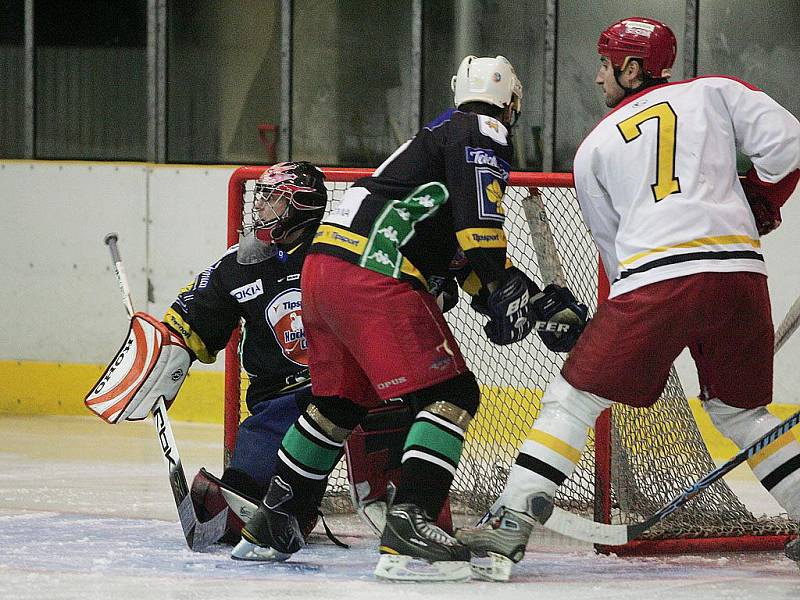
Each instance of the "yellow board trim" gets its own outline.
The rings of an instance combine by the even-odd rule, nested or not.
[[[574,464],[579,462],[581,454],[579,450],[573,447],[562,440],[546,432],[536,429],[531,429],[528,435],[528,440],[535,442],[557,453]]]
[[[102,375],[107,365],[5,360],[0,360],[0,415],[58,415],[93,416],[83,403],[84,397]],[[480,441],[481,446],[499,451],[518,448],[525,439],[525,434],[531,427],[531,418],[519,410],[519,406],[528,406],[531,402],[540,405],[542,390],[493,386],[481,386],[481,402],[479,410],[466,432],[466,438]],[[224,374],[220,371],[192,369],[189,373],[169,413],[173,420],[219,424],[223,421]],[[712,457],[716,460],[729,460],[738,450],[733,444],[716,431],[698,398],[689,398],[689,404]],[[783,421],[798,410],[798,405],[773,403],[767,409]],[[499,440],[495,429],[497,423],[504,421],[521,434],[518,439],[508,434]]]
[[[456,237],[460,247],[466,251],[477,248],[507,248],[507,239],[504,231],[500,228],[470,228],[456,232]]]
[[[85,407],[83,400],[102,375],[108,365],[75,364],[52,362],[18,361],[0,361],[0,414],[13,415],[55,415],[90,416],[94,414]],[[170,417],[176,420],[207,423],[223,423],[224,374],[219,371],[194,370],[189,372],[178,396],[169,410]]]
[[[657,247],[653,249],[636,254],[619,263],[622,266],[627,266],[646,256],[678,248],[689,248],[714,245],[729,245],[742,244],[749,245],[756,249],[760,248],[760,241],[741,235],[726,235],[728,236],[705,237],[674,245]]]

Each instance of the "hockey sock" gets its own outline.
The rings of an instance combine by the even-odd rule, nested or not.
[[[406,439],[402,460],[402,470],[401,483],[394,503],[412,503],[424,509],[430,517],[435,518],[439,513],[447,496],[461,456],[466,426],[471,418],[468,412],[448,402],[440,401],[427,406],[417,414]]]
[[[752,471],[764,486],[793,519],[800,518],[800,445],[790,431],[749,459],[748,463]],[[753,409],[742,409],[726,405],[719,399],[713,398],[705,401],[703,405],[717,428],[740,448],[746,446],[773,427],[780,423],[780,419],[774,416],[763,406]]]
[[[573,472],[585,447],[589,428],[593,426],[598,415],[612,403],[592,394],[575,389],[559,375],[553,380],[542,399],[542,408],[536,421],[522,445],[516,460],[511,469],[507,483],[499,504],[520,512],[527,512],[529,498],[536,493],[544,493],[552,497],[557,489]]]
[[[327,397],[316,397],[305,411],[289,429],[284,437],[278,452],[278,462],[275,473],[292,487],[293,497],[285,506],[294,512],[300,521],[302,516],[309,518],[316,513],[327,483],[327,477],[342,457],[344,441],[353,429],[363,417],[366,411],[346,399]]]

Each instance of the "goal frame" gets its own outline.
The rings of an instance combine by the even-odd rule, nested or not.
[[[598,552],[622,555],[647,555],[671,553],[740,551],[747,550],[763,551],[781,549],[792,535],[746,535],[733,537],[681,538],[632,541],[622,546],[595,546]],[[600,415],[595,425],[594,504],[594,517],[597,522],[611,523],[612,507],[611,471],[612,455],[611,414],[609,408]],[[235,445],[241,414],[241,388],[238,351],[241,335],[238,327],[233,333],[225,349],[224,420],[224,465],[228,464]],[[230,177],[228,188],[227,247],[238,243],[246,180],[258,179],[267,166],[244,166],[236,169]],[[570,173],[510,172],[508,186],[531,187],[574,188],[574,177]],[[358,178],[371,175],[374,169],[328,167],[322,169],[328,183],[351,182]],[[598,259],[597,303],[607,298],[609,291],[608,280]]]

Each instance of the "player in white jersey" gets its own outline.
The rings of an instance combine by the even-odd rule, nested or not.
[[[574,469],[585,446],[588,431],[602,410],[617,402],[636,407],[651,406],[662,393],[672,362],[688,346],[698,369],[703,405],[717,428],[737,445],[747,446],[780,422],[764,408],[772,399],[773,327],[760,237],[781,224],[780,208],[795,189],[800,173],[800,122],[766,94],[745,82],[726,77],[702,77],[673,83],[667,82],[676,53],[675,36],[665,24],[644,17],[619,20],[602,33],[597,46],[601,63],[595,82],[602,87],[607,105],[613,109],[581,143],[574,161],[575,187],[584,218],[595,240],[610,286],[609,300],[601,304],[559,374],[546,390],[538,417],[513,466],[495,515],[485,527],[462,530],[456,536],[478,554],[493,552],[519,562],[534,522],[529,502],[536,495],[552,496]],[[789,434],[749,460],[755,474],[791,517],[800,518],[800,444]],[[753,165],[742,182],[736,175],[736,150],[751,158]],[[787,544],[787,556],[800,561],[800,543],[796,540]]]

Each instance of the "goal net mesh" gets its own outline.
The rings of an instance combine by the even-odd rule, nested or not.
[[[611,523],[623,524],[643,520],[715,467],[702,439],[674,368],[660,400],[650,409],[634,409],[620,405],[613,406],[610,427],[611,473],[595,472],[595,433],[590,431],[588,445],[573,475],[558,491],[555,504],[593,519],[598,494],[607,494]],[[499,346],[488,343],[482,328],[485,318],[472,311],[462,291],[460,303],[445,316],[471,369],[482,387],[481,407],[467,430],[463,454],[451,491],[452,511],[483,515],[501,493],[518,448],[537,415],[543,390],[559,371],[565,356],[548,351],[534,333],[518,344]],[[573,188],[542,184],[533,174],[514,173],[504,199],[510,260],[538,282],[553,280],[553,258],[532,242],[531,230],[551,232],[556,254],[555,263],[568,287],[594,312],[597,302],[598,261],[595,247],[580,215]],[[789,534],[797,531],[797,525],[783,517],[754,516],[723,481],[719,481],[646,533],[643,539],[708,538]],[[332,473],[322,511],[335,512],[352,511],[344,461]],[[239,229],[251,219],[252,180],[245,180]],[[337,204],[351,181],[329,181],[329,209]],[[530,195],[528,186],[537,183],[539,206],[527,219],[522,205]],[[229,402],[242,402],[247,381],[243,376],[240,397]],[[246,406],[241,404],[241,414],[246,416]]]

